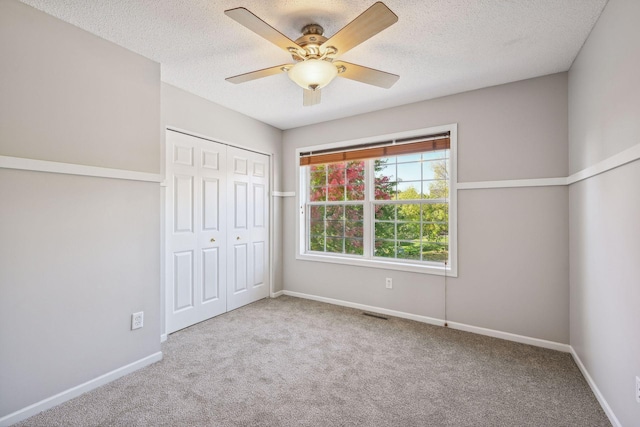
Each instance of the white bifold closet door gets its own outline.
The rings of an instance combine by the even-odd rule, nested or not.
[[[168,130],[167,134],[166,253],[166,333],[170,333],[263,298],[269,296],[269,160],[268,156]]]
[[[260,154],[232,147],[227,147],[227,201],[228,205],[227,236],[227,310],[234,309],[268,296],[268,257],[269,249],[268,240],[269,236],[268,219],[268,157]]]

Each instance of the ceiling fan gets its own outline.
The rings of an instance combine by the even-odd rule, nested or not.
[[[399,79],[398,75],[334,59],[395,23],[399,19],[383,2],[377,2],[335,34],[329,38],[323,36],[324,29],[319,24],[310,24],[302,27],[302,36],[294,41],[287,37],[245,8],[235,8],[223,12],[229,17],[291,54],[295,63],[280,65],[227,78],[230,83],[241,83],[285,72],[293,81],[304,89],[303,98],[303,106],[310,106],[320,103],[320,89],[327,85],[337,76],[388,89]]]

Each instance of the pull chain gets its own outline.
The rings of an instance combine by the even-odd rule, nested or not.
[[[447,267],[448,263],[446,260],[444,263],[444,316],[444,327],[448,327],[447,318]]]

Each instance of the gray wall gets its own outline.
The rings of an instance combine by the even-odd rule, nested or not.
[[[450,321],[562,343],[569,343],[568,197],[566,187],[458,190],[458,208],[459,277],[448,279],[447,313]],[[354,139],[458,122],[458,182],[562,177],[567,176],[567,73],[561,73],[394,108],[334,121],[285,131],[283,137],[283,179],[285,191],[296,191],[295,172],[295,151],[297,147]],[[295,228],[284,227],[284,283],[287,290],[437,318],[444,317],[443,279],[441,276],[295,260]],[[297,210],[295,198],[287,198],[284,207],[284,224],[295,224]],[[394,278],[394,290],[385,290],[384,277]]]
[[[0,417],[4,416],[160,351],[159,247],[160,211],[160,192],[158,183],[100,178],[18,170],[0,169]],[[160,92],[159,65],[16,1],[0,1],[0,155],[159,173],[160,157]],[[130,315],[138,310],[145,312],[145,326],[142,330],[130,331]]]
[[[157,173],[160,161],[158,146],[159,88],[159,65],[131,52],[13,0],[2,1],[0,20],[0,47],[3,55],[0,64],[0,108],[3,124],[0,128],[2,155]]]
[[[163,82],[161,87],[162,119],[162,128],[171,127],[177,128],[221,142],[266,153],[272,154],[273,167],[274,171],[271,186],[271,191],[281,191],[281,180],[280,171],[282,167],[281,142],[282,138],[282,131],[275,128],[170,85]],[[273,285],[274,291],[282,290],[282,227],[282,202],[280,197],[272,197],[273,217],[273,227],[272,231],[273,243]],[[163,168],[164,166],[165,136],[163,133],[162,138]],[[165,327],[163,302],[163,316],[162,329],[164,334]],[[162,295],[164,299],[164,279]]]
[[[639,425],[640,405],[634,399],[635,376],[640,376],[640,190],[640,160],[630,163],[570,186],[571,344],[600,391],[623,426]],[[576,172],[640,143],[640,50],[637,45],[640,38],[640,3],[636,0],[610,0],[569,72],[569,140],[571,172]]]

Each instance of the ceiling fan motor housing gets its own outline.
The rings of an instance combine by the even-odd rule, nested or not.
[[[319,24],[308,24],[302,28],[302,36],[295,41],[297,45],[305,50],[307,54],[307,58],[318,58],[324,55],[326,52],[320,52],[320,46],[328,39],[323,36],[324,30]],[[300,61],[306,59],[295,53],[292,53],[293,60]]]

